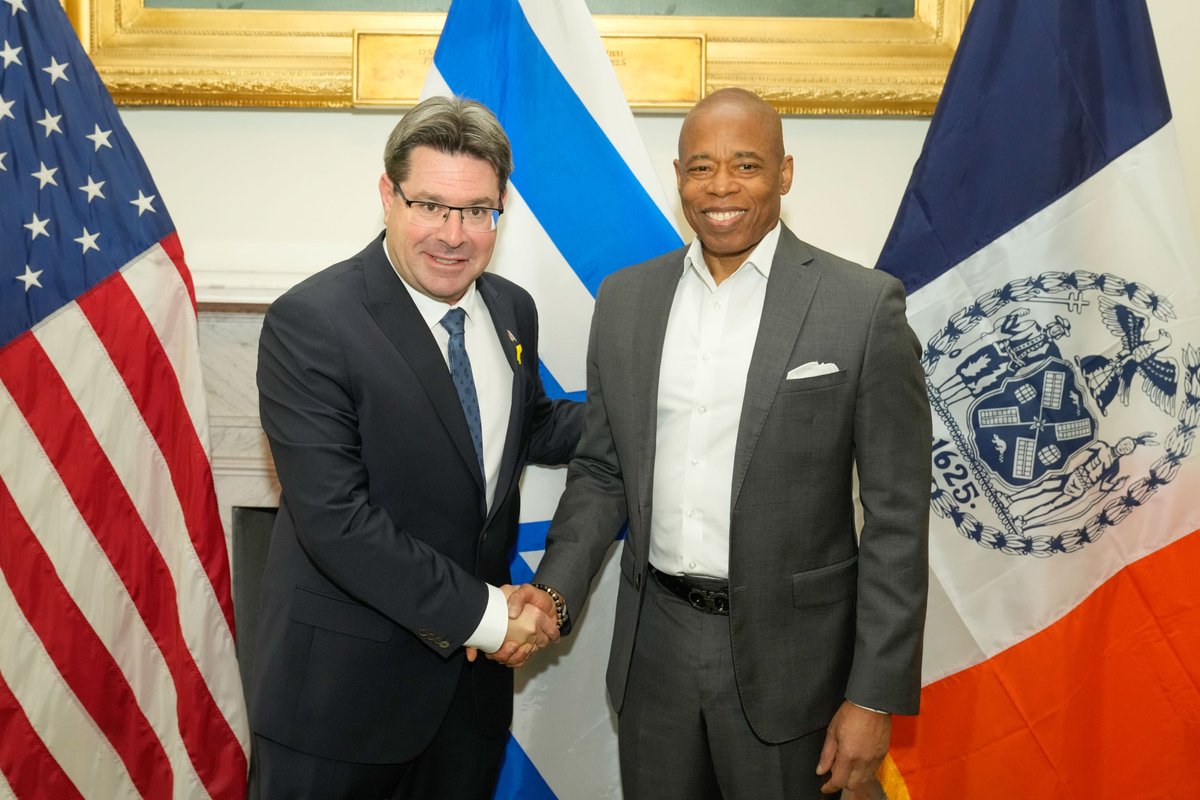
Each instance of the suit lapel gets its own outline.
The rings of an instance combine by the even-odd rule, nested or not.
[[[432,334],[397,274],[387,260],[380,238],[361,254],[367,295],[365,303],[370,314],[400,355],[408,364],[428,396],[439,418],[482,492],[484,487],[483,476],[479,474],[477,458],[463,411],[445,361]]]
[[[809,266],[813,259],[813,253],[784,226],[782,230],[768,281],[762,314],[749,368],[734,457],[731,508],[736,507],[741,487],[768,413],[773,403],[819,281],[819,274]]]
[[[640,293],[634,321],[633,352],[633,385],[645,392],[639,407],[638,432],[638,495],[641,499],[642,530],[649,531],[657,428],[657,401],[661,364],[666,328],[683,267],[684,254],[688,251],[684,248],[663,255],[647,271],[647,277]]]
[[[499,286],[485,272],[477,281],[476,285],[482,300],[486,304],[498,337],[513,374],[510,416],[507,428],[494,499],[488,522],[499,507],[517,473],[517,461],[524,417],[524,399],[526,395],[528,379],[523,366],[516,359],[516,349],[521,339],[514,306],[509,298],[504,296]]]

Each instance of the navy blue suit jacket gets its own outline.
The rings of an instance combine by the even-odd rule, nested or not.
[[[512,673],[482,658],[468,666],[462,645],[481,619],[487,600],[487,584],[509,583],[508,559],[515,542],[519,512],[518,478],[525,461],[559,465],[571,457],[581,428],[581,409],[575,404],[547,399],[538,374],[538,331],[535,305],[527,292],[501,277],[484,274],[476,282],[513,371],[512,406],[495,500],[489,513],[467,425],[444,358],[377,238],[356,256],[312,276],[279,298],[266,313],[259,353],[260,412],[283,491],[265,570],[255,679],[248,692],[253,731],[300,751],[328,758],[368,763],[407,762],[429,743],[451,701],[461,670],[471,669],[480,728],[490,735],[502,736],[511,721]]]

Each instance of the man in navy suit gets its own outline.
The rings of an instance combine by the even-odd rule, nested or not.
[[[283,491],[261,589],[263,625],[249,701],[259,796],[266,798],[485,798],[494,789],[512,712],[512,672],[475,654],[517,641],[527,652],[558,637],[556,622],[531,605],[518,619],[508,619],[509,559],[518,526],[520,472],[526,461],[560,465],[570,459],[581,429],[580,407],[547,398],[538,376],[538,317],[529,293],[504,279],[487,273],[512,162],[508,139],[487,108],[461,98],[431,98],[407,113],[388,139],[379,187],[387,228],[357,255],[312,276],[279,298],[266,313],[259,354],[260,411]]]

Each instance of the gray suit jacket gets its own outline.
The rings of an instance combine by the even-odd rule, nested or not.
[[[750,726],[767,742],[785,741],[826,726],[843,699],[894,713],[916,713],[919,697],[921,647],[926,602],[931,426],[917,339],[906,322],[903,289],[893,277],[863,268],[801,242],[785,226],[775,255],[748,376],[733,468],[730,549],[731,632],[737,685]],[[587,366],[588,396],[584,433],[570,467],[566,489],[549,532],[548,548],[535,580],[557,587],[577,613],[616,531],[628,518],[629,530],[624,546],[607,686],[615,709],[621,708],[636,629],[647,580],[659,373],[664,334],[685,251],[681,249],[609,276],[599,291],[592,325]],[[786,380],[788,370],[811,361],[833,362],[840,371],[808,379]],[[857,466],[865,521],[856,537],[851,472]]]

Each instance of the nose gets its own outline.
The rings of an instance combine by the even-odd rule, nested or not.
[[[463,211],[450,209],[438,229],[438,238],[450,246],[459,246],[466,238],[463,223]]]
[[[708,189],[711,194],[723,197],[736,191],[739,187],[736,176],[727,166],[719,166],[713,173],[708,185]]]

